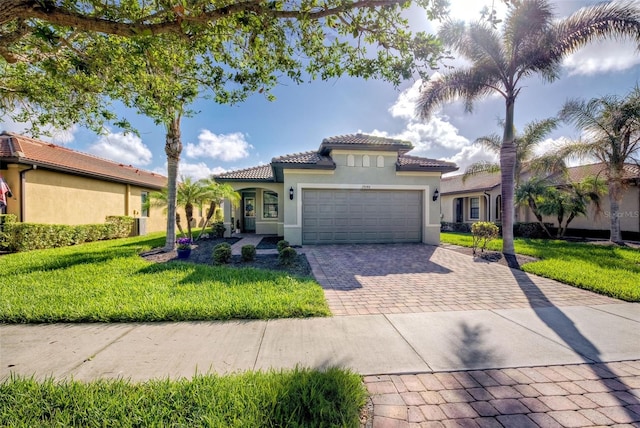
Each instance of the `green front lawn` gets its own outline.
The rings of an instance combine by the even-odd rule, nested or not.
[[[360,377],[348,371],[334,368],[323,372],[305,369],[279,372],[251,372],[227,376],[206,375],[187,380],[156,380],[138,384],[123,380],[100,380],[88,383],[69,381],[57,382],[50,379],[40,383],[30,379],[14,378],[0,384],[0,426],[49,427],[100,427],[104,426],[191,427],[359,427],[359,409],[364,405],[367,394]]]
[[[98,242],[76,246],[11,254],[0,257],[0,322],[17,323],[40,322],[114,322],[208,320],[222,320],[235,318],[256,319],[320,316],[330,315],[321,286],[311,278],[296,278],[283,273],[254,269],[240,269],[176,262],[155,265],[137,255],[142,251],[161,246],[165,240],[163,236],[156,234],[149,236]]]
[[[522,269],[527,272],[557,280],[561,282],[627,301],[640,302],[640,250],[636,249],[614,246],[583,243],[573,243],[557,240],[516,239],[514,243],[516,253],[535,257],[542,260],[523,265]],[[441,242],[472,247],[471,234],[456,233],[441,233]],[[502,245],[502,239],[497,239],[489,244],[489,250],[501,251]]]

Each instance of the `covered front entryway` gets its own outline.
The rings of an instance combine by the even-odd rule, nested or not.
[[[403,243],[422,242],[423,206],[423,191],[406,190],[325,189],[304,189],[302,197],[302,244],[370,243]]]

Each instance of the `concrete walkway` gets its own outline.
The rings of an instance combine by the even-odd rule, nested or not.
[[[84,380],[125,377],[139,382],[152,378],[179,378],[207,372],[226,373],[274,368],[344,366],[364,375],[373,403],[371,427],[448,426],[600,426],[605,425],[640,426],[640,305],[610,299],[500,266],[475,263],[471,257],[440,248],[421,246],[346,246],[340,258],[333,247],[315,247],[304,249],[333,309],[345,314],[328,318],[251,321],[115,324],[0,325],[0,380],[15,374]],[[363,316],[346,314],[359,303],[368,310]],[[381,268],[381,257],[396,259]],[[391,297],[405,306],[384,303]]]

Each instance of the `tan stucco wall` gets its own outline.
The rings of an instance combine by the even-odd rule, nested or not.
[[[301,223],[302,203],[301,198],[304,188],[387,190],[399,189],[412,190],[418,190],[424,192],[423,199],[425,205],[423,223],[423,243],[439,244],[440,216],[440,201],[432,202],[432,195],[435,188],[439,187],[441,173],[410,172],[396,172],[397,152],[351,152],[339,150],[334,150],[331,155],[336,165],[336,169],[332,171],[312,170],[284,170],[284,189],[294,188],[294,199],[284,198],[284,237],[291,243],[297,245],[302,244],[302,227]],[[385,166],[377,167],[377,156],[383,156]],[[370,163],[368,167],[364,166],[362,158],[365,154],[369,156]],[[354,166],[348,166],[347,158],[351,153],[354,157]]]
[[[500,216],[496,212],[496,199],[500,192],[499,190],[493,190],[488,192],[472,192],[468,193],[442,196],[442,221],[447,222],[455,222],[455,215],[456,199],[463,198],[463,222],[468,223],[479,221],[485,221],[500,222]],[[470,199],[475,197],[479,198],[479,219],[474,219],[470,218]]]
[[[255,193],[256,203],[256,213],[255,217],[256,225],[256,234],[265,234],[283,236],[284,234],[283,224],[284,214],[284,199],[288,197],[288,188],[284,188],[282,183],[271,183],[267,182],[261,183],[240,183],[230,183],[233,188],[241,195],[244,193]],[[263,207],[263,193],[266,191],[271,191],[278,194],[278,218],[264,218]],[[243,212],[242,201],[232,208],[229,203],[225,203],[225,235],[228,236],[235,230],[235,225],[231,225],[231,217],[234,217],[234,223],[238,219],[242,219]]]
[[[4,173],[13,193],[7,212],[17,215],[20,220],[22,198],[25,198],[22,222],[69,225],[103,223],[109,215],[140,217],[142,192],[152,192],[153,190],[131,185],[110,182],[53,171],[38,169],[28,171],[24,174],[25,178],[24,195],[21,194],[20,171],[26,167],[17,165],[9,165],[9,169]],[[146,221],[146,232],[161,231],[166,229],[166,216],[159,208],[152,208]]]

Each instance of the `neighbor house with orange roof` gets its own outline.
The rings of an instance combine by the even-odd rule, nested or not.
[[[12,133],[3,132],[0,136],[0,175],[9,186],[12,194],[4,208],[5,213],[16,215],[20,222],[73,225],[103,223],[107,216],[129,216],[137,218],[140,232],[166,230],[166,215],[159,208],[146,209],[149,194],[166,186],[167,177],[131,166],[121,164],[54,144]]]

